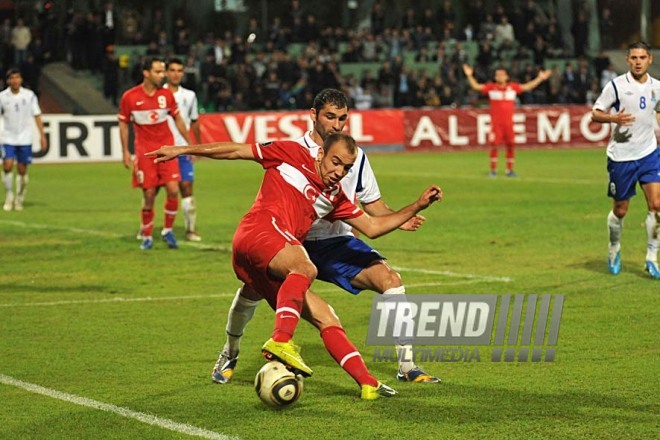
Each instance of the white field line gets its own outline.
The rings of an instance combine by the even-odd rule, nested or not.
[[[550,178],[546,178],[518,176],[512,179],[500,179],[509,182],[531,183],[552,184],[575,185],[602,185],[605,180],[590,180]],[[473,180],[491,180],[493,179],[485,174],[456,175],[450,174],[439,175],[436,173],[413,172],[397,171],[388,172],[386,171],[380,171],[379,176],[384,175],[408,177],[424,177],[431,178]],[[602,179],[606,179],[605,175]]]
[[[65,227],[50,225],[38,224],[7,220],[0,220],[0,224],[4,224],[31,229],[54,230],[69,232],[80,234],[92,235],[110,238],[121,238],[125,236],[125,234],[119,234],[107,231],[92,230],[72,227]],[[220,245],[208,245],[195,242],[191,242],[180,240],[178,242],[180,246],[182,245],[205,250],[225,251],[230,252],[232,248]]]
[[[424,287],[445,286],[468,285],[473,284],[477,284],[483,282],[482,280],[476,279],[468,280],[449,282],[438,282],[418,283],[404,284],[407,290],[409,288]],[[326,283],[323,284],[330,287],[312,287],[311,290],[317,293],[326,293],[333,292],[337,290],[342,290],[336,286],[332,286]]]
[[[233,297],[236,293],[223,293],[221,294],[195,295],[159,297],[141,297],[133,298],[115,297],[106,299],[86,300],[66,300],[46,302],[10,303],[0,304],[0,308],[15,307],[51,306],[78,304],[111,303],[145,302],[156,301],[184,300],[193,299],[202,299],[228,297]]]
[[[112,413],[144,423],[161,428],[192,436],[215,440],[228,440],[236,438],[187,424],[181,423],[154,415],[135,411],[122,407],[59,391],[43,387],[38,385],[25,382],[6,375],[0,374],[0,383],[20,388],[29,392],[42,395],[74,404],[94,409]]]
[[[486,276],[474,274],[469,274],[446,271],[400,267],[393,266],[394,270],[405,272],[413,272],[457,278],[464,278],[464,281],[446,282],[435,282],[412,284],[408,284],[407,287],[417,287],[440,286],[472,284],[483,282],[501,282],[508,283],[513,280],[508,277]],[[0,304],[0,307],[35,306],[46,306],[68,304],[76,304],[131,301],[156,301],[178,299],[210,298],[214,297],[225,296],[229,294],[222,294],[220,295],[195,296],[153,298],[149,297],[143,298],[117,298],[101,300],[58,301],[43,303],[9,304]],[[0,224],[3,223],[26,228],[43,229],[52,229],[64,231],[116,238],[120,238],[124,236],[116,233],[102,231],[77,228],[60,227],[40,224],[35,224],[16,221],[0,220]],[[179,243],[186,245],[202,249],[207,249],[231,251],[228,247],[209,245],[203,245],[199,243],[184,242]],[[331,291],[335,289],[317,288],[318,291]]]
[[[129,298],[117,297],[105,299],[89,300],[66,300],[46,302],[20,303],[0,303],[0,308],[27,307],[42,307],[66,305],[106,303],[120,303],[139,302],[162,301],[178,300],[203,299],[229,297],[233,297],[236,293],[224,293],[222,294],[196,295],[161,297],[149,297]],[[479,278],[473,278],[461,281],[447,282],[433,282],[405,284],[406,288],[463,285],[476,284],[487,281]],[[321,284],[326,287],[316,287],[311,289],[315,292],[332,292],[340,288],[326,283]],[[493,281],[510,282],[497,279]]]
[[[501,282],[508,283],[512,281],[511,277],[482,276],[484,275],[470,274],[459,273],[448,271],[441,271],[437,270],[423,269],[400,267],[393,266],[392,268],[395,270],[405,272],[414,272],[452,277],[471,279],[480,281],[497,282]]]

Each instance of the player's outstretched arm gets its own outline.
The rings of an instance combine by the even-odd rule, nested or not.
[[[484,89],[484,84],[478,83],[474,77],[474,69],[470,66],[466,64],[463,64],[463,70],[465,74],[472,89],[476,91],[480,92]]]
[[[344,221],[368,237],[372,239],[379,237],[398,228],[416,215],[420,211],[426,208],[436,201],[441,201],[443,196],[442,190],[436,185],[432,185],[426,189],[418,199],[418,200],[396,212],[386,215],[373,217],[367,214],[351,219],[345,219]]]
[[[368,203],[361,205],[364,211],[371,216],[382,216],[391,214],[395,212],[381,199]],[[405,231],[417,231],[426,219],[424,216],[419,215],[415,215],[398,228]]]
[[[541,70],[535,79],[521,85],[521,89],[524,93],[532,90],[539,86],[542,82],[548,79],[551,75],[551,70]]]
[[[241,144],[229,142],[222,142],[218,143],[213,143],[201,144],[193,146],[163,146],[159,149],[145,154],[156,158],[153,162],[164,162],[175,158],[183,154],[205,157],[218,160],[255,160],[251,144]]]

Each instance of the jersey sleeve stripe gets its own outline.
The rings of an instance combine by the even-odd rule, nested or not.
[[[613,79],[611,82],[611,83],[613,87],[616,99],[613,105],[613,107],[617,112],[619,111],[620,103],[618,92],[618,90],[614,81]]]
[[[255,143],[254,146],[254,148],[260,160],[263,160],[263,155],[260,147],[258,143]]]
[[[363,154],[360,164],[358,177],[358,181],[356,187],[356,193],[357,193],[361,192],[364,188],[362,181],[362,178],[364,167],[366,160],[366,155]]]

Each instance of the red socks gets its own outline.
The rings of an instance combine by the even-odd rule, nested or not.
[[[506,168],[508,172],[513,171],[515,163],[515,151],[513,145],[506,145]],[[497,171],[498,157],[498,151],[497,147],[491,147],[489,157],[490,155],[490,169],[493,173]]]
[[[280,342],[287,342],[292,338],[299,320],[303,304],[305,294],[311,284],[311,280],[303,275],[295,273],[288,275],[282,284],[278,292],[276,308],[275,327],[272,336],[273,340]]]
[[[141,212],[141,232],[143,236],[148,237],[152,235],[153,228],[154,210],[147,210],[143,209]]]
[[[498,156],[498,151],[497,147],[491,147],[490,152],[490,168],[491,172],[496,172],[497,170]]]
[[[345,333],[344,329],[336,326],[326,327],[320,334],[327,350],[339,365],[360,385],[366,385],[377,386],[378,382],[370,373],[362,357],[357,349],[348,338]]]
[[[515,163],[515,157],[514,146],[512,145],[510,146],[506,146],[506,155],[507,163],[506,161],[507,171],[510,171],[509,172],[513,171]]]
[[[166,198],[164,210],[164,229],[172,229],[178,209],[179,202],[178,198]]]

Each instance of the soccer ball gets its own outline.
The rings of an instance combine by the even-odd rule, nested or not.
[[[258,396],[266,405],[278,408],[285,407],[292,404],[300,397],[303,386],[302,376],[297,376],[286,368],[285,365],[277,361],[269,361],[260,369],[255,378],[255,389]]]

